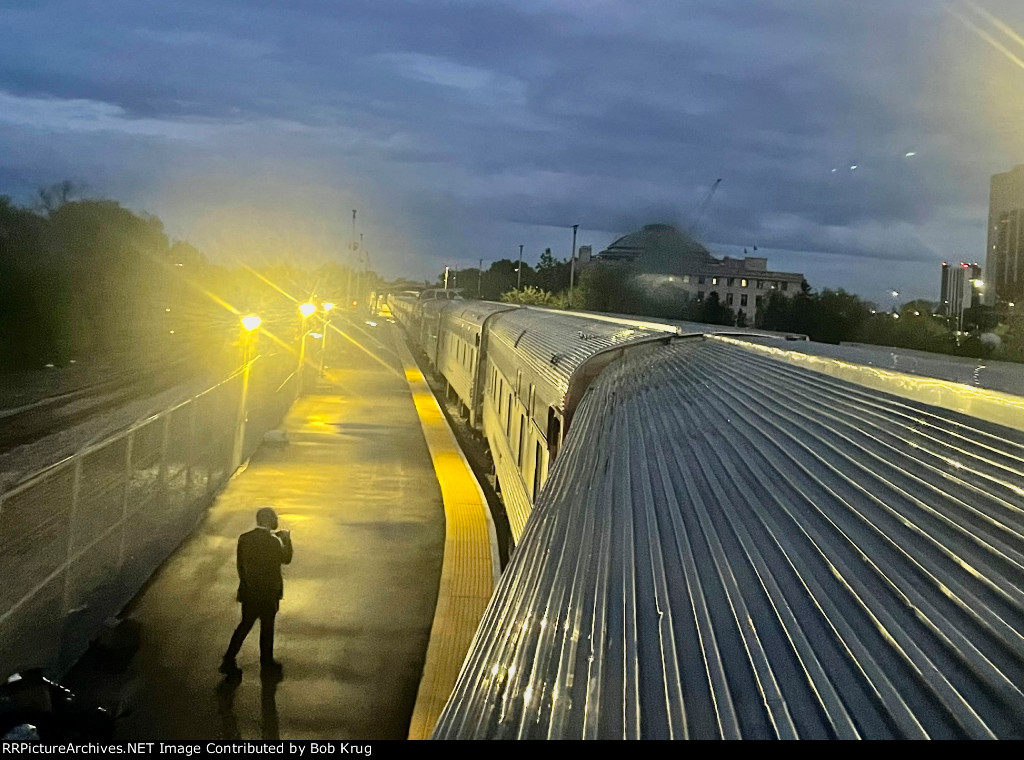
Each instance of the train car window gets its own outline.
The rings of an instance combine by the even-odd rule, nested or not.
[[[511,440],[512,402],[512,395],[510,392],[507,397],[506,418],[506,439],[510,441]]]
[[[532,418],[534,414],[535,408],[535,386],[531,383],[529,386],[528,405],[527,414]]]
[[[522,372],[521,370],[517,370],[515,390],[516,396],[521,398],[522,396],[521,388]]]
[[[557,455],[560,443],[560,434],[561,422],[558,415],[553,407],[549,407],[548,416],[548,427],[547,436],[551,462],[555,459]]]
[[[519,440],[517,460],[518,466],[522,469],[524,461],[524,455],[526,443],[526,438],[527,428],[525,415],[521,414],[520,416],[519,435]]]
[[[543,448],[539,440],[535,447],[535,454],[533,480],[533,500],[536,501],[540,490],[543,465]]]

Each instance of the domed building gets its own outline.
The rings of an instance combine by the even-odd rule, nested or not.
[[[765,257],[717,258],[703,245],[688,234],[669,224],[649,224],[616,240],[593,258],[593,262],[623,262],[633,264],[641,280],[661,289],[668,283],[700,301],[717,291],[721,303],[736,312],[743,310],[752,315],[765,297],[775,289],[789,296],[799,291],[804,278],[802,273],[769,271]]]

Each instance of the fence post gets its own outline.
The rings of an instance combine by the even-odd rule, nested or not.
[[[64,581],[62,605],[62,618],[66,618],[69,612],[71,585],[71,565],[73,554],[75,526],[81,481],[82,457],[76,456],[74,467],[70,509],[68,519],[68,531],[64,569]]]
[[[167,455],[169,446],[170,428],[170,413],[164,412],[161,417],[162,431],[160,450],[160,457],[158,473],[158,481],[157,485],[159,496],[159,502],[162,512],[166,517],[169,498],[167,484],[167,473],[168,469],[167,460]]]
[[[125,467],[125,473],[122,505],[121,528],[121,536],[118,565],[119,572],[123,572],[125,557],[131,490],[131,473],[134,430],[126,436]]]
[[[193,483],[193,469],[195,454],[196,410],[196,396],[189,401],[189,430],[186,445],[187,449],[186,460],[186,498],[188,501],[188,508],[192,507],[191,499]]]

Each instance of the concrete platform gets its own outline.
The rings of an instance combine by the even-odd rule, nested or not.
[[[220,495],[200,526],[159,571],[126,612],[140,625],[140,645],[125,670],[112,669],[108,661],[91,652],[71,673],[65,683],[93,699],[127,701],[133,712],[119,723],[117,739],[265,738],[404,739],[408,733],[437,599],[446,527],[441,493],[401,361],[394,354],[390,331],[339,321],[353,339],[334,336],[327,382],[296,402],[284,423],[290,441],[285,447],[263,447]],[[282,679],[262,678],[258,663],[258,630],[254,627],[237,661],[244,671],[240,681],[223,679],[216,669],[239,615],[235,553],[236,537],[253,526],[256,508],[272,504],[292,533],[296,556],[285,570],[285,594],[277,621],[276,656],[283,664]]]

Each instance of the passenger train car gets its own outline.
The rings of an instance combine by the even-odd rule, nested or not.
[[[486,437],[514,540],[518,541],[537,497],[570,426],[573,414],[588,386],[606,365],[630,351],[679,336],[713,331],[774,337],[770,332],[652,320],[622,316],[562,311],[501,303],[464,300],[454,292],[434,289],[418,294],[391,295],[387,302],[397,322],[403,326],[411,343],[423,353],[431,370],[443,377],[463,405],[471,424]],[[800,336],[774,334],[775,338]]]
[[[996,390],[947,383],[950,391],[999,409],[999,424],[932,404],[915,392],[948,382],[932,377],[892,376],[892,393],[809,368],[832,359],[792,364],[752,344],[699,333],[716,329],[477,302],[450,303],[413,321],[412,303],[392,308],[435,370],[445,377],[488,439],[517,546],[486,611],[453,693],[434,730],[434,738],[1024,738],[1024,398]]]

